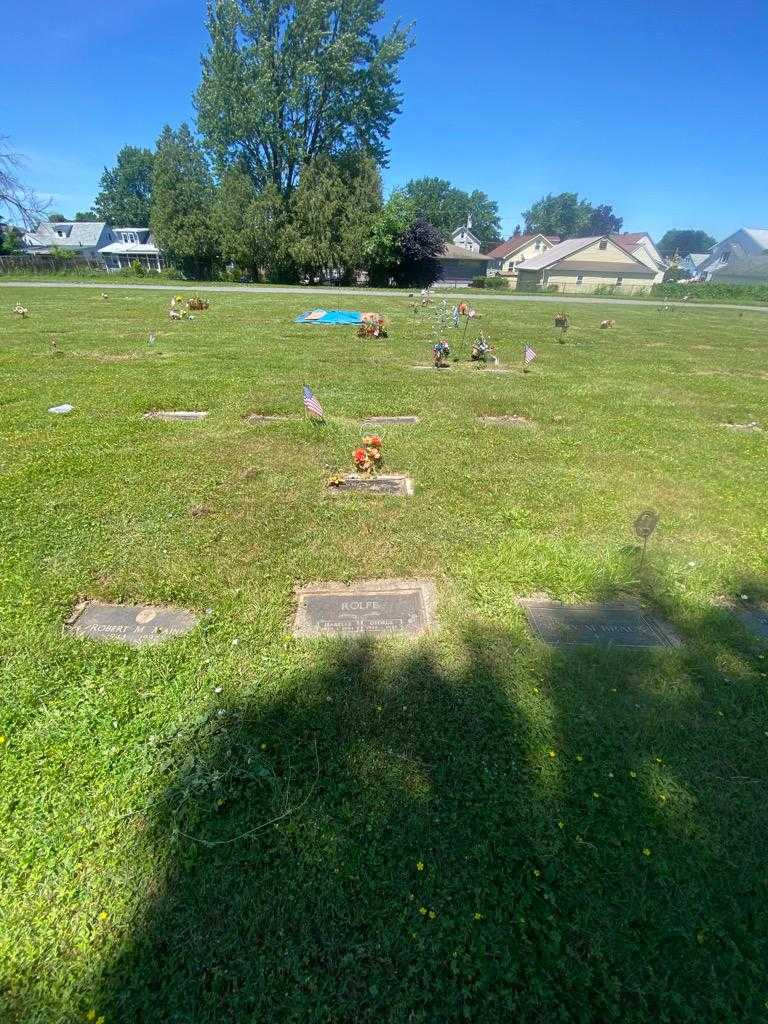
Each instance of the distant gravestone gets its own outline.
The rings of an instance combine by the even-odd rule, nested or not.
[[[768,609],[764,606],[752,606],[750,607],[732,607],[733,612],[746,628],[757,637],[762,640],[768,641]]]
[[[509,415],[493,416],[487,415],[478,417],[479,421],[484,425],[491,426],[497,426],[521,428],[531,428],[534,426],[533,422],[525,417],[517,415]]]
[[[48,410],[49,413],[56,414],[68,414],[74,410],[74,406],[70,404],[66,403],[58,406],[50,407]]]
[[[371,580],[348,585],[332,583],[308,585],[297,590],[298,602],[294,625],[294,634],[298,636],[316,636],[323,635],[356,636],[368,634],[399,634],[416,635],[429,631],[434,625],[435,598],[433,585],[427,581],[413,580]]]
[[[746,423],[725,423],[721,425],[726,428],[737,432],[748,433],[762,432],[761,426],[755,421],[751,421]]]
[[[414,425],[419,424],[419,418],[416,416],[372,416],[362,420],[362,428],[369,428],[381,426]]]
[[[533,634],[544,643],[557,647],[592,645],[627,648],[679,647],[680,641],[665,623],[636,606],[620,604],[588,604],[571,606],[552,601],[520,600]]]
[[[170,637],[187,633],[197,625],[199,617],[191,612],[173,607],[141,605],[118,605],[87,602],[77,606],[65,626],[66,631],[73,636],[103,641],[121,641],[133,646],[155,645]]]
[[[206,411],[158,411],[149,411],[144,415],[143,419],[166,421],[166,422],[183,421],[199,421],[208,417],[209,413]]]
[[[344,492],[351,492],[394,495],[399,496],[412,496],[414,492],[414,485],[411,478],[401,475],[390,475],[366,476],[351,474],[347,474],[341,483],[331,487],[332,491],[337,493]]]
[[[253,425],[258,425],[271,423],[288,421],[291,418],[285,415],[271,414],[254,414],[247,416],[247,422]]]

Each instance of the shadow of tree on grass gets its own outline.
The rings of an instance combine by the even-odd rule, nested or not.
[[[317,647],[317,668],[279,689],[225,705],[159,748],[170,781],[150,830],[159,869],[120,953],[105,966],[93,1004],[111,1022],[353,1022],[540,1021],[607,1022],[756,1021],[765,1013],[766,917],[766,714],[764,663],[756,648],[716,610],[688,631],[688,648],[678,652],[600,651],[552,652],[521,643],[518,636],[475,625],[466,629],[460,655],[447,667],[422,647],[381,648],[365,642]]]

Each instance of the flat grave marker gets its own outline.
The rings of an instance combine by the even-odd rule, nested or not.
[[[88,601],[77,606],[65,624],[65,631],[73,636],[101,641],[120,641],[136,647],[157,644],[170,637],[185,634],[194,628],[199,621],[199,616],[189,611],[169,606],[131,605],[119,605]]]
[[[298,601],[294,624],[294,636],[343,636],[350,637],[372,634],[403,634],[411,636],[427,632],[435,625],[435,597],[433,583],[422,580],[363,580],[350,585],[335,583],[315,583],[296,589]]]
[[[768,606],[762,605],[739,605],[729,602],[725,605],[737,618],[748,631],[761,640],[768,641]]]
[[[761,426],[755,421],[751,421],[746,423],[723,423],[722,426],[730,430],[743,433],[758,433],[763,432]]]
[[[489,426],[496,426],[520,428],[532,428],[535,426],[534,422],[520,415],[501,415],[497,416],[489,415],[478,416],[478,421],[484,425]]]
[[[618,648],[673,648],[681,646],[680,641],[665,623],[638,606],[618,603],[604,604],[565,605],[555,601],[522,599],[518,603],[522,606],[532,633],[545,644],[556,647],[596,645]]]
[[[258,425],[279,422],[285,422],[293,418],[286,415],[276,414],[260,414],[254,413],[247,416],[246,419],[249,424]]]
[[[208,417],[209,413],[206,411],[172,411],[154,410],[144,414],[144,419],[166,421],[166,422],[185,421],[199,421]]]
[[[361,424],[362,428],[382,426],[415,425],[419,423],[419,417],[415,416],[371,416],[365,418]]]
[[[364,476],[352,474],[345,474],[343,483],[330,486],[331,491],[337,493],[347,492],[394,495],[399,496],[412,496],[414,492],[414,484],[412,479],[403,475],[392,475]]]

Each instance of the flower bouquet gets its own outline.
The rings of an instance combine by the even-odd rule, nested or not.
[[[209,307],[209,302],[197,295],[193,295],[187,302],[187,309],[197,311],[207,310]]]
[[[381,449],[382,442],[378,436],[365,436],[362,441],[362,445],[354,450],[353,455],[353,459],[357,472],[363,474],[370,475],[379,470],[383,460]]]
[[[363,314],[363,320],[358,330],[357,335],[362,338],[383,338],[387,337],[387,332],[384,326],[385,322],[383,317],[377,314]]]
[[[471,360],[478,362],[487,362],[489,358],[493,358],[493,350],[482,332],[480,336],[473,344],[471,351]]]
[[[28,308],[24,307],[17,303],[14,308],[14,313],[22,317],[22,318],[26,318],[29,314]]]
[[[433,355],[433,364],[435,368],[444,368],[448,366],[448,357],[450,353],[450,348],[446,340],[440,340],[432,347]]]

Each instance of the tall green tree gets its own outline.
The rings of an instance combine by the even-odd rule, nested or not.
[[[478,189],[468,193],[451,185],[449,181],[434,176],[410,180],[402,190],[412,201],[418,213],[439,230],[444,240],[448,240],[452,232],[459,226],[465,224],[468,216],[472,218],[472,230],[484,248],[489,248],[498,243],[501,233],[498,204]]]
[[[530,209],[523,212],[527,232],[549,235],[557,235],[564,239],[594,235],[616,233],[621,230],[623,219],[617,216],[610,205],[594,206],[584,199],[579,199],[578,193],[566,193],[555,195],[550,193],[532,205]]]
[[[214,187],[211,173],[201,147],[192,134],[187,124],[183,123],[177,131],[165,126],[158,140],[154,159],[150,224],[159,246],[167,255],[169,261],[189,276],[198,276],[209,271],[217,251],[213,223]]]
[[[274,184],[286,197],[296,187],[300,170],[322,155],[338,155],[351,149],[366,151],[379,164],[386,162],[388,130],[400,108],[397,72],[409,44],[409,31],[397,23],[382,36],[373,31],[383,14],[382,0],[209,0],[208,12],[209,48],[203,59],[203,77],[196,94],[198,128],[219,172],[237,160],[243,160],[257,185]]]
[[[105,168],[100,180],[100,190],[94,202],[94,210],[98,218],[117,226],[132,226],[143,227],[148,225],[152,200],[153,164],[153,154],[150,149],[125,146],[118,153],[115,168]]]
[[[393,192],[372,222],[366,244],[365,266],[368,271],[371,283],[377,286],[387,286],[392,278],[396,281],[403,256],[401,244],[402,238],[418,218],[413,202],[401,188]]]
[[[678,255],[684,257],[693,252],[700,253],[706,252],[716,244],[716,240],[703,230],[689,229],[671,229],[665,233],[658,245],[659,252],[663,255],[668,256]]]
[[[96,222],[100,220],[98,216],[92,209],[87,211],[80,211],[76,212],[74,219],[75,222]],[[139,226],[144,226],[148,225],[148,219],[142,223],[144,224]]]
[[[303,168],[291,202],[290,251],[299,273],[312,276],[332,270],[339,270],[347,278],[365,263],[367,241],[382,204],[380,175],[373,159],[361,153],[349,153],[337,158],[322,155]]]
[[[222,257],[227,263],[231,262],[255,279],[263,275],[271,279],[281,279],[289,258],[286,252],[285,233],[287,222],[286,202],[274,185],[269,185],[261,192],[257,191],[247,170],[240,164],[225,171],[218,188],[213,213],[213,228]]]

